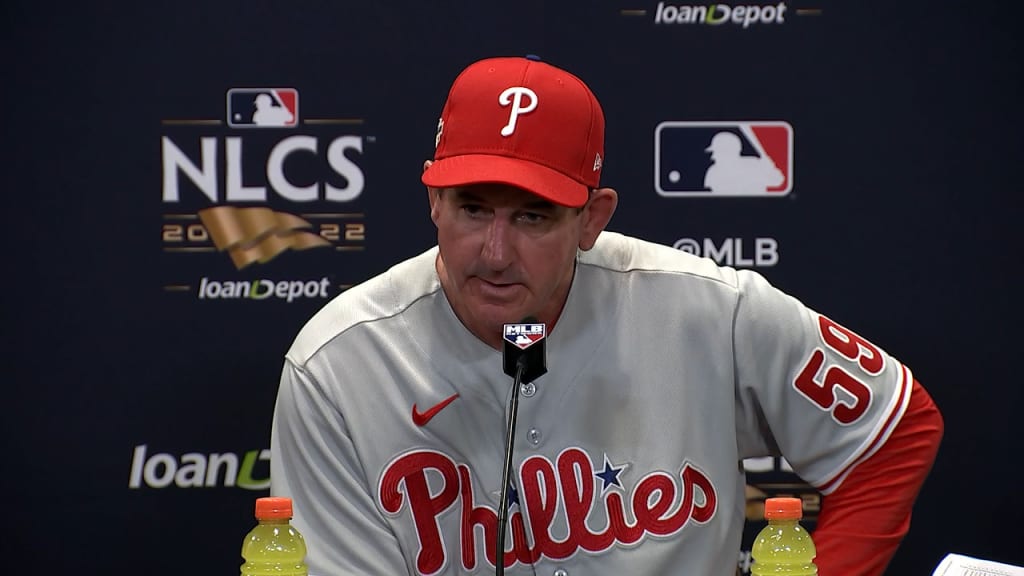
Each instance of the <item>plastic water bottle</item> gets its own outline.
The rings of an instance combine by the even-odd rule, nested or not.
[[[283,497],[265,497],[256,499],[255,514],[258,524],[248,534],[243,542],[241,554],[245,561],[241,566],[240,576],[308,576],[308,570],[305,560],[307,550],[303,537],[290,523],[293,513],[291,498]]]
[[[818,570],[813,561],[816,555],[816,549],[808,532],[798,523],[802,516],[802,504],[799,498],[780,498],[766,499],[764,515],[768,523],[757,535],[752,546],[751,555],[753,562],[750,573],[754,576],[780,575],[795,576],[817,576]]]

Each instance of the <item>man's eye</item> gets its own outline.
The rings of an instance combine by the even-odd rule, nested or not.
[[[531,213],[527,212],[520,215],[520,219],[524,222],[530,224],[538,224],[543,222],[547,219],[546,215],[538,213]]]

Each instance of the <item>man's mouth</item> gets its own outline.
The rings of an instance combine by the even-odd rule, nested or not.
[[[481,294],[488,297],[492,297],[502,299],[506,299],[515,293],[522,285],[515,282],[493,281],[478,277],[475,277],[478,282],[478,289]]]

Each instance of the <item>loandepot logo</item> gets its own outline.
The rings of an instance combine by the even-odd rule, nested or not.
[[[783,1],[772,5],[736,5],[718,4],[696,5],[676,5],[664,2],[659,2],[655,14],[655,24],[698,24],[716,26],[728,24],[737,25],[747,28],[755,24],[784,24],[787,7]]]
[[[243,454],[227,453],[216,453],[206,454],[191,452],[178,456],[167,453],[155,453],[147,456],[148,445],[142,444],[134,448],[130,471],[129,488],[140,489],[146,487],[160,489],[173,485],[179,488],[198,488],[237,487],[249,490],[264,490],[270,487],[269,471],[270,449],[251,450]],[[265,472],[259,476],[253,471],[258,467]]]
[[[205,276],[200,280],[198,299],[221,300],[236,300],[241,299],[264,300],[270,299],[283,300],[290,303],[297,299],[308,298],[318,298],[325,299],[329,297],[330,280],[326,277],[316,280],[291,280],[273,281],[265,279],[238,281],[223,280],[225,281],[212,280]]]

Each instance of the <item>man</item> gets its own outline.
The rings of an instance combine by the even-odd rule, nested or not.
[[[616,210],[617,193],[598,184],[604,160],[604,117],[599,103],[584,82],[569,73],[533,59],[499,58],[472,63],[453,83],[438,126],[434,161],[425,162],[423,175],[439,245],[338,296],[304,326],[286,357],[272,431],[272,494],[293,497],[296,524],[308,541],[311,574],[493,574],[509,394],[520,393],[503,567],[508,574],[734,574],[742,536],[745,484],[743,458],[783,454],[803,478],[826,494],[815,536],[822,575],[880,575],[907,530],[912,504],[933,460],[942,431],[941,415],[905,366],[862,337],[775,289],[756,273],[721,267],[708,260],[603,230]],[[548,328],[547,374],[515,391],[501,368],[502,326],[533,315]]]

